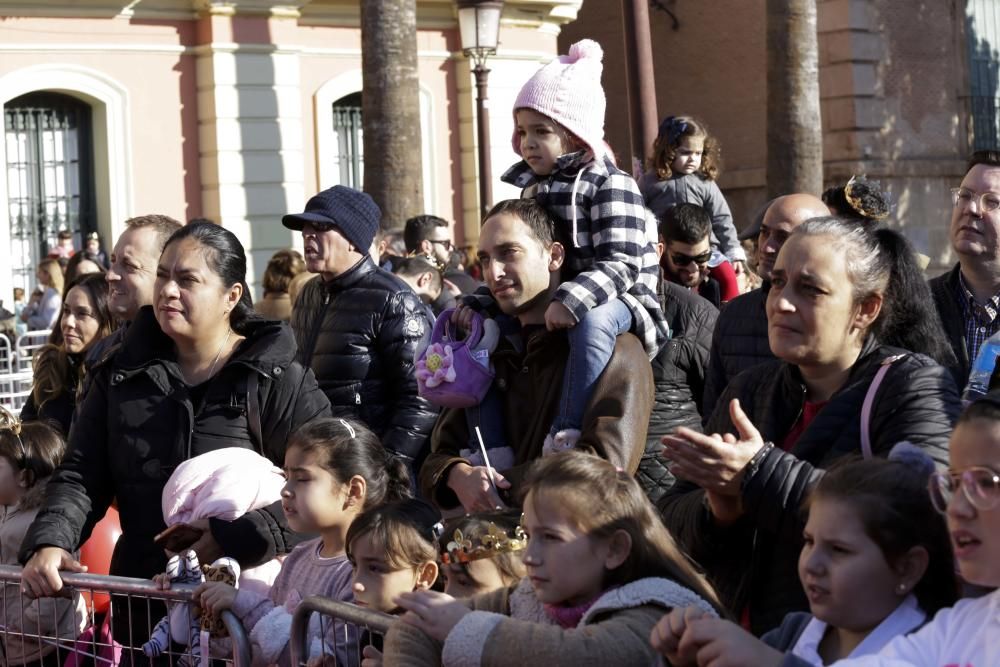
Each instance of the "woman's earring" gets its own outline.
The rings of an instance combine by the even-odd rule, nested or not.
[[[907,585],[905,583],[901,583],[897,585],[896,590],[897,594],[901,595],[906,593],[908,589]]]

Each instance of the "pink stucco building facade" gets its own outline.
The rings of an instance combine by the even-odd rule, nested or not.
[[[0,247],[13,247],[10,271],[0,271],[0,296],[6,303],[13,286],[34,284],[30,269],[60,228],[99,232],[107,250],[129,216],[156,212],[183,220],[207,216],[235,232],[250,251],[252,277],[257,281],[272,251],[301,243],[279,223],[282,213],[301,209],[309,195],[337,183],[358,185],[359,95],[362,88],[359,3],[345,0],[39,0],[29,3],[0,0],[0,101],[5,107],[6,133],[0,156],[7,176],[0,185],[0,204],[7,217],[0,225]],[[455,5],[449,0],[424,0],[416,2],[425,210],[453,221],[458,243],[476,239],[478,227],[474,85],[467,60],[461,53]],[[541,64],[555,56],[560,28],[575,17],[583,0],[507,0],[497,56],[489,60],[493,174],[499,174],[512,162],[510,106],[521,84]],[[493,189],[496,199],[517,194],[499,184]]]

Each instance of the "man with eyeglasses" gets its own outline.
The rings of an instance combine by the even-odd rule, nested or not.
[[[451,238],[451,232],[449,224],[446,220],[437,216],[424,214],[407,219],[404,228],[404,240],[407,253],[412,256],[419,256],[436,266],[442,274],[445,288],[433,305],[435,312],[454,306],[454,298],[464,294],[472,294],[482,284],[460,269],[456,268],[452,258],[457,249]]]
[[[299,349],[297,360],[312,369],[320,386],[329,399],[335,415],[356,417],[374,431],[385,447],[406,461],[413,475],[417,463],[425,453],[438,410],[418,395],[414,371],[414,351],[431,324],[420,299],[400,278],[376,266],[369,253],[382,213],[370,196],[339,184],[310,198],[303,213],[284,215],[283,226],[302,233],[307,270],[321,275],[304,286],[297,299],[291,321]]]
[[[959,187],[952,190],[953,209],[949,233],[951,246],[959,261],[951,271],[929,281],[937,308],[958,363],[951,369],[959,387],[967,385],[971,365],[984,341],[1000,330],[1000,150],[976,151],[969,160],[967,171]],[[996,370],[989,387],[994,388],[1000,384]]]

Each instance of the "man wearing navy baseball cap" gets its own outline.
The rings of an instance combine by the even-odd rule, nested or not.
[[[414,355],[418,344],[431,325],[420,300],[401,279],[375,265],[368,252],[381,222],[381,210],[368,194],[338,184],[311,197],[302,213],[286,214],[281,221],[286,228],[302,232],[307,269],[321,275],[304,286],[294,305],[291,322],[299,346],[298,359],[313,370],[320,386],[329,398],[334,413],[359,418],[377,434],[386,448],[403,458],[412,469],[425,452],[438,410],[418,395],[414,371]]]

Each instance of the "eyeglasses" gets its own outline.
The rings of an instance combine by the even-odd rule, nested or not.
[[[929,491],[933,506],[941,513],[945,513],[959,486],[969,503],[979,510],[990,510],[1000,505],[1000,475],[989,468],[976,466],[960,471],[936,472],[932,474],[929,483]]]
[[[27,461],[27,453],[23,441],[20,436],[21,428],[21,421],[5,408],[0,407],[0,431],[5,430],[9,430],[14,436],[18,443],[20,450],[19,467],[23,468]]]
[[[993,211],[1000,208],[1000,194],[991,192],[985,192],[977,196],[973,191],[963,187],[951,189],[952,196],[954,207],[966,206],[975,201],[979,212],[981,213]]]
[[[682,253],[671,252],[670,255],[671,261],[677,266],[686,266],[693,262],[698,265],[705,264],[711,259],[712,254],[711,249],[701,254],[693,256]]]
[[[451,251],[454,247],[452,241],[447,239],[442,240],[428,239],[429,242],[433,244],[440,244],[444,245],[446,250]]]

